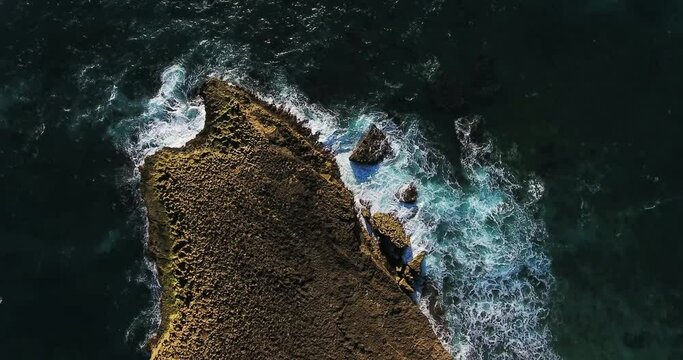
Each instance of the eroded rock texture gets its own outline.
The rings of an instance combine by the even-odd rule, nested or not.
[[[407,185],[401,188],[397,194],[398,201],[409,204],[413,204],[417,202],[417,198],[418,194],[416,185],[412,182]]]
[[[385,134],[373,124],[367,132],[359,142],[349,158],[352,161],[362,164],[371,165],[379,163],[392,153],[391,147]]]
[[[151,352],[154,359],[449,359],[425,318],[391,278],[373,264],[371,257],[360,253],[362,233],[354,211],[352,195],[343,186],[335,162],[291,117],[263,104],[247,93],[218,80],[209,80],[202,90],[207,112],[206,128],[183,149],[165,149],[147,159],[143,168],[143,188],[150,224],[150,250],[157,263],[163,288],[161,330]]]

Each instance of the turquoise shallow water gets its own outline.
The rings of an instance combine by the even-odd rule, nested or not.
[[[18,2],[0,1],[3,35],[0,39],[0,229],[0,347],[4,357],[15,359],[145,358],[147,354],[139,346],[155,326],[155,280],[144,256],[144,213],[137,195],[135,165],[160,146],[180,146],[203,127],[203,110],[195,95],[197,85],[208,75],[222,76],[288,108],[320,134],[323,142],[335,152],[346,182],[359,199],[372,200],[373,210],[398,212],[412,236],[414,250],[430,250],[425,269],[440,292],[438,299],[446,327],[438,329],[456,357],[464,359],[680,359],[683,355],[680,219],[681,212],[680,115],[682,40],[678,1],[464,1],[296,2],[258,1],[236,2]],[[389,132],[397,156],[378,168],[353,168],[346,159],[349,150],[371,122]],[[417,208],[399,206],[392,197],[396,189],[410,179],[417,179],[420,198]]]

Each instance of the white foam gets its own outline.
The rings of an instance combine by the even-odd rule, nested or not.
[[[451,166],[442,155],[430,149],[415,121],[408,128],[400,129],[382,113],[369,111],[363,107],[345,110],[356,114],[342,120],[335,112],[312,104],[292,87],[281,85],[280,92],[262,98],[283,105],[313,131],[319,133],[321,142],[335,153],[343,180],[356,198],[372,202],[372,212],[394,212],[404,221],[407,232],[411,235],[413,252],[424,250],[431,252],[426,258],[427,275],[434,280],[440,293],[438,301],[445,306],[448,332],[431,320],[445,344],[458,359],[558,359],[551,347],[551,335],[544,323],[554,280],[550,271],[550,261],[539,246],[546,238],[544,223],[533,216],[535,207],[543,192],[543,182],[533,177],[526,183],[519,182],[495,156],[495,148],[490,142],[478,143],[472,140],[470,135],[479,118],[458,119],[455,129],[464,154],[461,160],[468,184],[465,188],[452,181]],[[348,158],[352,148],[373,122],[388,134],[395,156],[378,167],[364,167],[351,164]],[[395,191],[410,181],[416,181],[420,195],[416,208],[402,205],[395,198]],[[523,188],[528,195],[520,202],[513,193]],[[420,299],[420,307],[427,313],[426,299]]]
[[[431,149],[418,126],[419,121],[405,121],[410,124],[401,129],[383,113],[361,106],[341,109],[346,116],[313,103],[279,76],[273,75],[275,81],[266,91],[250,82],[239,69],[231,69],[215,75],[251,90],[265,101],[285,107],[313,132],[318,134],[321,142],[334,153],[344,182],[357,198],[371,201],[373,212],[394,212],[404,221],[406,230],[411,235],[413,252],[424,250],[430,252],[425,261],[426,273],[434,282],[439,294],[437,301],[444,306],[448,329],[429,318],[447,348],[459,359],[557,359],[550,346],[551,334],[544,324],[554,280],[550,272],[550,261],[539,246],[546,238],[544,224],[533,216],[535,207],[543,192],[543,182],[533,177],[527,184],[517,180],[495,156],[495,150],[491,142],[477,143],[469,135],[478,118],[462,119],[456,122],[456,134],[463,150],[462,164],[467,187],[452,181],[452,168],[444,157]],[[128,147],[136,166],[163,146],[180,147],[195,136],[204,125],[204,110],[202,104],[186,97],[186,72],[181,66],[172,66],[163,73],[161,90],[148,104],[146,112],[138,119],[139,135]],[[375,168],[352,165],[347,157],[370,124],[375,124],[387,134],[395,156]],[[404,206],[395,199],[395,192],[411,180],[416,183],[419,193],[417,206]],[[522,202],[512,194],[520,188],[528,194]],[[418,296],[420,307],[429,317],[427,300]]]
[[[164,70],[161,76],[161,85],[157,94],[147,102],[143,113],[110,129],[110,133],[129,155],[134,164],[133,176],[128,180],[134,189],[138,188],[137,184],[140,178],[138,167],[142,165],[147,157],[166,147],[178,148],[183,146],[201,131],[205,122],[205,110],[200,98],[188,98],[187,93],[194,84],[189,83],[185,69],[178,65],[173,65]],[[152,305],[136,317],[126,331],[126,338],[129,342],[136,336],[136,332],[142,328],[147,332],[145,340],[138,344],[141,348],[146,346],[148,340],[154,336],[161,322],[160,309],[161,287],[158,280],[156,266],[146,257],[143,265],[134,281],[143,283],[151,289]],[[145,245],[148,240],[148,225],[146,210],[139,194],[140,216],[144,221]],[[110,105],[115,102],[120,95],[116,86],[113,86],[108,101]]]
[[[203,129],[205,121],[205,112],[204,107],[199,98],[189,99],[186,94],[189,86],[186,82],[187,77],[185,69],[178,65],[173,65],[165,70],[161,76],[162,85],[156,96],[149,100],[145,112],[133,121],[140,125],[137,139],[129,144],[128,150],[136,166],[140,166],[145,158],[165,147],[178,148],[183,146],[197,135]]]

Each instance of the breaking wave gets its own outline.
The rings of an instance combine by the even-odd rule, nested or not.
[[[473,135],[481,120],[476,117],[458,119],[454,123],[454,138],[461,146],[462,185],[456,179],[454,168],[444,156],[431,148],[417,121],[404,121],[401,127],[383,113],[366,106],[325,108],[311,102],[281,76],[273,75],[275,82],[266,87],[251,82],[237,70],[212,74],[251,90],[266,101],[286,108],[319,136],[320,142],[334,153],[345,183],[359,201],[364,200],[372,204],[371,211],[392,212],[402,219],[412,240],[412,253],[426,250],[425,271],[435,292],[418,293],[416,299],[446,346],[456,359],[558,359],[551,347],[551,334],[545,323],[554,282],[549,259],[542,250],[547,235],[543,222],[536,217],[537,203],[543,192],[543,183],[535,177],[521,180],[506,168],[492,142]],[[163,147],[181,147],[204,127],[204,110],[200,100],[189,96],[197,82],[189,81],[184,67],[174,65],[163,71],[161,90],[148,102],[145,113],[127,123],[137,135],[123,143],[136,166],[141,165],[146,157]],[[378,166],[359,166],[349,162],[349,153],[370,125],[375,124],[388,134],[395,155]],[[417,185],[420,196],[416,205],[406,205],[398,202],[395,196],[397,189],[412,181]]]
[[[139,189],[140,174],[139,168],[147,157],[165,147],[180,148],[197,135],[205,125],[205,110],[200,98],[189,96],[187,90],[190,83],[185,69],[177,64],[164,70],[161,76],[161,86],[156,96],[147,101],[144,112],[138,116],[126,120],[110,129],[109,133],[115,141],[129,156],[134,166],[130,177],[127,182],[136,194],[139,216],[143,223],[144,243],[147,244],[148,229],[147,214]],[[150,289],[152,299],[150,307],[137,316],[126,331],[126,339],[130,341],[141,328],[147,333],[139,347],[144,348],[149,340],[154,336],[161,322],[160,307],[161,289],[155,264],[146,257],[134,281],[147,285]],[[110,104],[116,101],[118,96],[116,86],[114,86],[109,100]]]
[[[130,142],[127,147],[128,151],[136,166],[141,166],[145,158],[153,154],[162,148],[167,147],[178,148],[183,146],[204,128],[205,111],[200,98],[189,98],[185,89],[187,85],[187,77],[185,69],[177,64],[166,69],[161,76],[162,85],[157,95],[148,102],[146,111],[138,118],[134,119],[134,123],[140,127],[135,140]]]

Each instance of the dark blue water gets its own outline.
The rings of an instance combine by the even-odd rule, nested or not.
[[[144,339],[154,328],[154,280],[144,260],[144,217],[136,190],[135,165],[158,146],[181,144],[201,126],[201,105],[193,101],[193,89],[207,74],[218,74],[291,107],[322,133],[342,164],[350,143],[371,122],[380,122],[392,135],[401,156],[366,182],[347,181],[358,196],[374,199],[379,209],[394,209],[380,189],[414,176],[420,179],[422,210],[408,226],[416,246],[431,249],[430,274],[440,286],[449,319],[447,340],[456,355],[468,358],[665,359],[683,359],[682,216],[683,212],[681,124],[683,84],[683,3],[663,0],[521,1],[252,1],[49,1],[33,2],[0,0],[0,311],[0,357],[10,359],[98,359],[145,358]],[[458,118],[482,114],[474,133],[465,132],[470,123]]]

